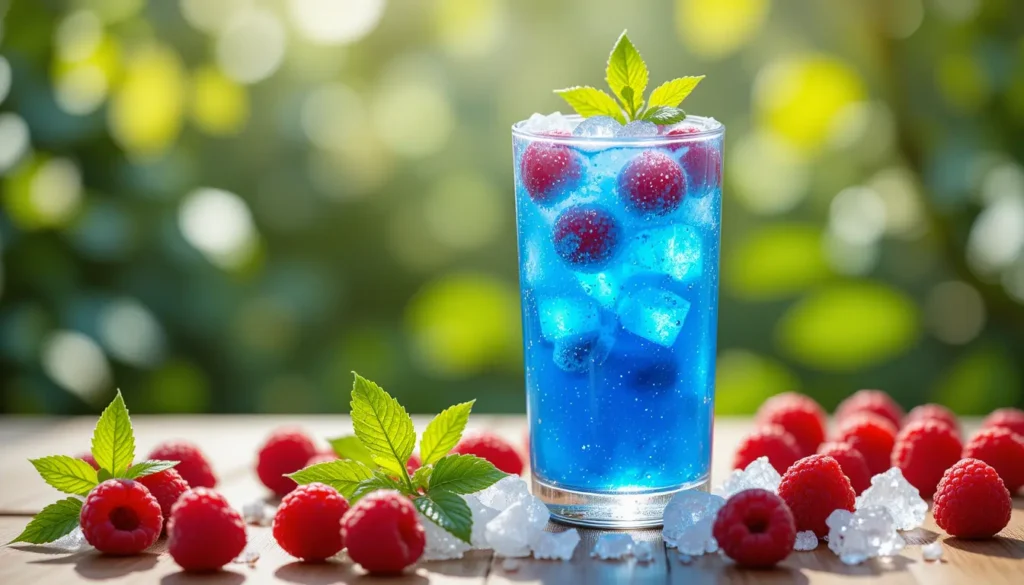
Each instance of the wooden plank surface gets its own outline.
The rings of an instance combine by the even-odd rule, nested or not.
[[[1024,498],[1017,497],[1011,523],[995,540],[967,541],[945,537],[929,517],[924,527],[906,535],[909,544],[899,557],[847,568],[822,543],[815,552],[795,552],[774,571],[750,571],[739,569],[717,554],[682,562],[675,550],[665,550],[658,530],[633,531],[634,538],[653,542],[659,554],[652,562],[594,560],[588,554],[602,531],[581,530],[582,542],[569,562],[520,559],[510,564],[486,551],[474,551],[461,560],[423,563],[402,577],[384,579],[367,577],[359,567],[345,561],[313,566],[295,562],[275,544],[267,527],[249,527],[250,547],[261,554],[254,566],[232,565],[218,574],[199,576],[183,574],[165,552],[163,540],[147,554],[128,558],[107,557],[93,552],[60,555],[45,547],[0,547],[0,585],[88,582],[186,584],[291,583],[313,585],[344,583],[392,583],[406,585],[455,584],[604,583],[700,584],[709,583],[780,583],[841,585],[846,583],[923,584],[1024,584]],[[236,507],[267,495],[252,471],[255,449],[271,429],[287,425],[302,426],[319,438],[347,433],[351,425],[345,416],[260,417],[256,416],[203,417],[138,417],[135,421],[139,458],[161,439],[180,437],[198,441],[208,453],[220,478],[219,488]],[[0,437],[6,446],[0,454],[0,541],[7,542],[23,528],[29,516],[60,496],[37,477],[26,458],[56,453],[73,454],[87,450],[94,419],[0,419]],[[728,473],[732,452],[750,425],[749,420],[722,418],[716,421],[713,474],[716,482]],[[520,446],[526,424],[521,417],[478,417],[471,422],[471,427],[493,429]],[[919,546],[938,539],[944,543],[945,559],[940,563],[923,562]],[[428,419],[416,417],[419,431]],[[565,530],[563,526],[551,524],[549,530]],[[968,421],[968,432],[977,422]]]

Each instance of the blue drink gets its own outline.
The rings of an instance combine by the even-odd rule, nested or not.
[[[676,127],[660,129],[658,135],[596,137],[541,134],[522,122],[513,127],[517,218],[525,363],[534,492],[548,504],[554,516],[573,523],[618,527],[660,524],[663,507],[677,490],[706,486],[710,467],[716,345],[723,127],[714,120],[690,117]]]

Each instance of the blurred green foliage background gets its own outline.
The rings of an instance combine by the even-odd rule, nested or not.
[[[119,385],[134,412],[325,412],[346,410],[352,369],[378,381],[416,412],[476,396],[480,411],[520,412],[524,409],[509,126],[535,111],[567,110],[550,90],[578,83],[601,85],[606,51],[626,27],[659,81],[683,74],[708,75],[686,106],[727,124],[718,391],[719,413],[751,412],[766,395],[791,388],[806,391],[830,407],[859,387],[882,387],[907,405],[932,399],[969,414],[1024,400],[1024,3],[1014,0],[208,0],[0,0],[0,411],[69,413],[95,410]]]

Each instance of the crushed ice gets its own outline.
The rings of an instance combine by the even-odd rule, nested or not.
[[[814,531],[807,530],[805,531],[801,531],[797,533],[794,545],[794,551],[809,551],[817,548],[819,541]]]
[[[260,558],[260,553],[254,548],[247,546],[232,562],[236,564],[245,564],[251,567],[255,566],[255,565]]]
[[[856,508],[882,507],[887,510],[898,530],[912,530],[921,526],[924,522],[928,507],[927,503],[920,497],[918,490],[911,485],[903,476],[899,468],[894,467],[885,472],[874,476],[871,481],[871,486],[864,491],[856,500]]]
[[[636,120],[632,121],[617,129],[616,136],[621,137],[652,137],[659,135],[659,128],[655,123],[647,121]]]
[[[615,137],[623,127],[619,122],[612,118],[607,116],[593,116],[585,119],[576,126],[571,133],[575,136],[580,137],[596,138],[601,137]]]
[[[922,547],[922,558],[926,561],[932,562],[941,560],[943,556],[944,552],[942,544],[937,540]]]
[[[735,494],[748,489],[763,489],[777,494],[781,480],[781,476],[770,464],[767,457],[761,457],[748,464],[744,470],[734,470],[723,483],[713,490],[713,493],[727,499]]]
[[[875,506],[868,506],[853,512],[842,509],[835,510],[825,521],[829,528],[828,545],[844,564],[851,565],[859,564],[871,558],[892,556],[900,552],[905,547],[905,541],[897,530],[896,524],[886,508]]]
[[[637,561],[646,563],[654,560],[654,547],[651,542],[646,541],[634,542],[633,554]]]
[[[535,113],[526,121],[522,128],[527,131],[534,134],[563,133],[567,135],[572,134],[573,130],[576,125],[574,121],[559,112],[555,112],[548,115]]]
[[[85,539],[83,531],[80,527],[76,527],[70,533],[42,546],[65,552],[72,553],[84,551],[91,549],[92,547]]]
[[[580,541],[580,537],[576,529],[570,529],[559,533],[543,532],[531,543],[531,549],[535,558],[567,561],[571,559],[576,548]]]
[[[617,560],[625,558],[633,553],[634,543],[631,535],[623,533],[608,533],[600,536],[590,556],[605,560]]]
[[[242,508],[242,514],[245,522],[250,525],[267,526],[272,524],[276,511],[272,506],[267,505],[265,501],[261,499],[257,499],[244,504]]]
[[[712,535],[712,528],[716,515],[725,502],[723,497],[697,490],[684,490],[674,495],[664,510],[663,529],[663,538],[667,546],[676,548],[683,553],[695,556],[716,552],[719,547]]]

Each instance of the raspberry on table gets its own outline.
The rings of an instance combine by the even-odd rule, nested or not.
[[[760,407],[755,418],[757,425],[775,424],[780,426],[795,439],[800,449],[800,456],[812,455],[825,439],[826,429],[826,414],[819,404],[810,397],[794,392],[785,392],[768,398]]]
[[[856,414],[867,412],[881,416],[889,421],[898,430],[904,415],[903,409],[886,393],[880,390],[859,390],[839,404],[834,414],[836,420],[840,425],[848,418]]]
[[[800,458],[800,450],[794,438],[779,425],[769,425],[755,429],[741,441],[734,456],[733,469],[744,469],[752,462],[760,457],[765,456],[778,473],[782,474],[796,461]]]
[[[165,524],[169,519],[172,506],[184,493],[190,489],[189,485],[174,468],[141,477],[136,480],[147,488],[159,503]]]
[[[275,539],[285,552],[304,561],[322,561],[342,551],[341,519],[349,509],[349,503],[334,488],[320,483],[312,483],[300,486],[284,497],[274,518],[272,532]]]
[[[784,501],[773,493],[760,489],[750,489],[738,493],[731,497],[718,512],[713,525],[713,535],[722,551],[740,566],[755,568],[765,568],[773,566],[790,554],[795,543],[796,531],[793,515]]]
[[[86,462],[92,467],[97,470],[101,469],[100,468],[97,462],[91,453],[82,453],[77,456],[77,458]]]
[[[966,444],[961,455],[966,458],[972,458],[980,460],[986,463],[997,471],[1010,493],[1014,494],[1024,486],[1024,436],[1016,433],[1007,428],[996,426],[983,429]]]
[[[198,572],[217,570],[237,557],[244,550],[247,540],[245,525],[240,513],[232,508],[221,494],[203,487],[187,491],[173,506],[168,524],[168,551],[172,557],[184,570]]]
[[[191,442],[180,440],[162,442],[151,451],[147,458],[153,460],[167,460],[180,462],[175,467],[176,471],[192,488],[199,487],[216,487],[217,479],[207,458],[198,446]]]
[[[315,454],[308,460],[305,466],[307,467],[318,464],[337,460],[340,458],[332,451],[323,451]]]
[[[897,428],[887,419],[869,412],[862,412],[851,416],[842,421],[833,440],[841,442],[846,442],[862,454],[867,463],[869,472],[872,476],[882,473],[890,468],[891,453],[894,445],[897,432]]]
[[[918,490],[922,498],[929,498],[934,494],[936,487],[944,472],[960,459],[962,446],[956,432],[947,423],[935,420],[919,420],[904,427],[897,436],[891,457],[891,465],[899,468],[908,482]]]
[[[312,457],[316,455],[317,449],[312,439],[303,431],[292,428],[274,430],[258,451],[256,467],[257,474],[262,483],[277,495],[282,496],[294,489],[297,485],[292,479],[284,476],[304,468]]]
[[[524,465],[522,457],[512,444],[503,438],[493,433],[487,432],[478,432],[463,437],[453,450],[454,453],[473,455],[489,461],[499,470],[509,474],[518,475],[522,473]]]
[[[722,160],[720,150],[711,144],[701,142],[690,145],[682,157],[681,162],[690,179],[690,185],[694,188],[701,190],[720,186],[722,181]]]
[[[995,469],[979,459],[966,458],[956,463],[945,472],[938,485],[935,495],[933,513],[936,524],[950,535],[967,539],[987,538],[995,535],[1009,524],[1012,511],[1012,502],[1010,494]]]
[[[615,217],[608,210],[596,205],[588,204],[569,208],[560,214],[554,225],[553,242],[556,253],[568,264],[581,271],[596,271],[605,265],[617,252],[622,238],[622,229]]]
[[[789,507],[793,515],[797,531],[811,530],[820,538],[826,536],[829,530],[825,520],[836,509],[854,510],[856,496],[848,478],[844,474],[838,462],[830,456],[816,454],[801,459],[792,465],[782,477],[778,493]]]
[[[583,166],[578,154],[568,146],[541,142],[533,142],[525,149],[520,162],[520,175],[527,191],[532,200],[541,205],[554,203],[578,185],[583,173]]]
[[[948,425],[959,436],[960,430],[958,421],[956,415],[950,410],[944,406],[938,404],[930,403],[917,406],[911,410],[903,420],[903,426],[908,425],[919,420],[934,420]]]
[[[855,493],[859,495],[870,486],[871,477],[866,461],[861,453],[845,442],[828,442],[821,445],[818,450],[818,454],[830,456],[838,462],[844,474],[848,478]]]
[[[420,524],[415,507],[410,500],[395,490],[381,490],[372,493],[361,499],[341,519],[341,532],[349,557],[370,573],[379,574],[398,574],[417,561],[423,553],[426,539],[424,529]]]
[[[996,409],[984,419],[981,428],[1000,427],[1006,428],[1019,435],[1024,436],[1024,411],[1016,408],[1009,408]]]
[[[144,485],[135,481],[124,479],[111,479],[103,482],[93,489],[86,498],[80,514],[80,524],[86,541],[101,552],[116,555],[131,555],[141,552],[155,543],[163,527],[163,517],[160,504]]]
[[[652,151],[645,151],[627,163],[618,176],[618,191],[626,206],[638,213],[643,214],[665,215],[676,209],[686,196],[687,188],[685,176],[680,165],[664,152]]]

